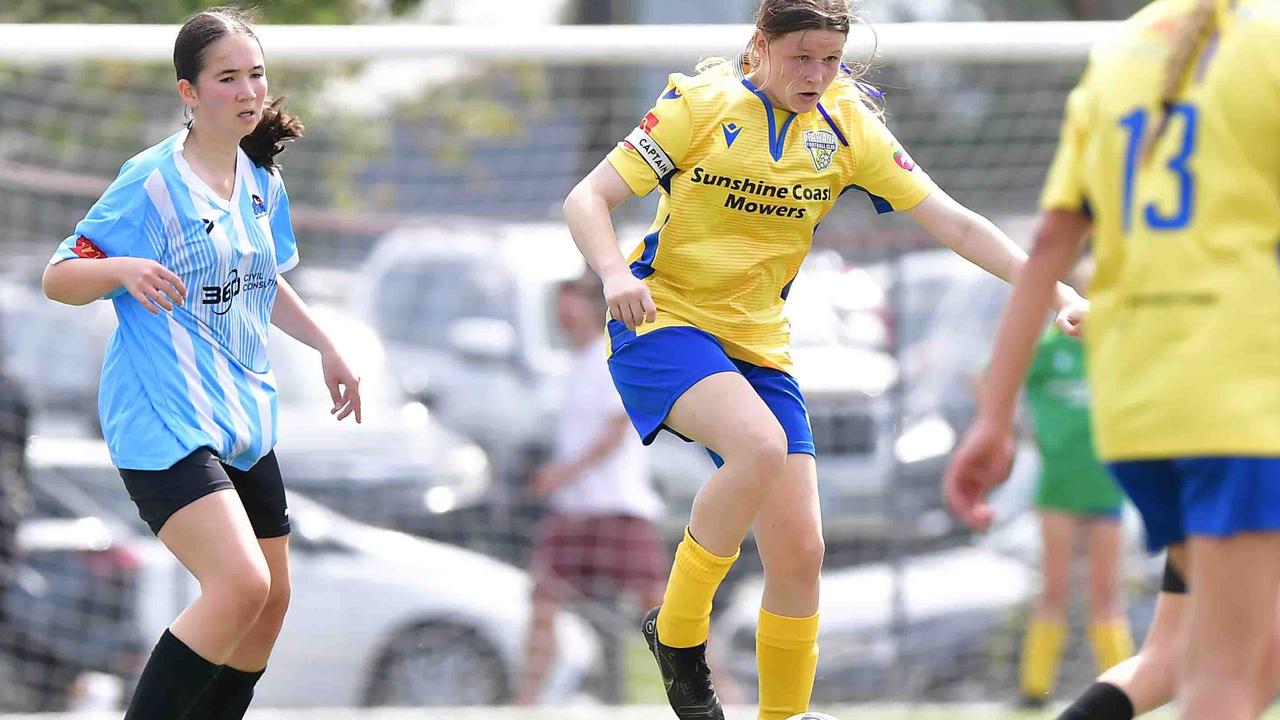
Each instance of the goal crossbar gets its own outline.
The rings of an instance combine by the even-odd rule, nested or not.
[[[533,61],[557,64],[651,64],[686,63],[704,56],[737,54],[753,30],[743,24],[600,26],[456,26],[391,24],[387,25],[262,25],[257,30],[272,59],[306,62],[401,57],[434,58],[469,58],[498,61]],[[855,59],[877,49],[881,60],[922,60],[961,63],[1009,61],[1062,60],[1082,58],[1099,38],[1114,30],[1115,22],[1038,22],[887,23],[874,25],[874,34],[862,31],[852,34],[846,56]],[[83,60],[170,61],[177,26],[138,24],[0,24],[0,62],[61,62]]]

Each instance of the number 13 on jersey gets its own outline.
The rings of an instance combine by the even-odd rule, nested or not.
[[[1169,131],[1177,131],[1175,124],[1181,124],[1182,140],[1179,151],[1167,164],[1167,169],[1177,177],[1179,186],[1177,207],[1170,213],[1164,213],[1154,201],[1145,206],[1139,219],[1155,230],[1176,230],[1184,228],[1190,223],[1195,197],[1195,177],[1190,168],[1189,163],[1195,151],[1198,126],[1198,110],[1193,104],[1177,103],[1169,108]],[[1135,177],[1148,130],[1149,115],[1146,109],[1140,108],[1120,119],[1119,123],[1129,134],[1125,160],[1123,209],[1125,231],[1129,232],[1134,219],[1133,196]]]

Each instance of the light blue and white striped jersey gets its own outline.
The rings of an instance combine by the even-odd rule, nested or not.
[[[184,304],[155,316],[121,288],[110,294],[119,322],[106,353],[99,395],[100,421],[115,464],[122,469],[164,470],[203,445],[212,448],[224,463],[248,470],[275,446],[277,409],[275,384],[266,346],[278,275],[299,261],[288,199],[281,177],[255,165],[241,149],[238,155],[235,185],[230,201],[222,198],[194,173],[182,154],[185,129],[127,161],[114,182],[54,254],[51,264],[71,259],[125,256],[153,259],[180,276],[188,291]]]

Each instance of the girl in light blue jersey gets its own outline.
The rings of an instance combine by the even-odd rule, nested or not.
[[[243,717],[281,627],[290,593],[287,551],[289,527],[283,484],[275,457],[276,383],[265,349],[269,323],[319,351],[336,418],[360,417],[359,381],[281,274],[298,263],[287,193],[274,158],[288,141],[301,136],[301,123],[283,112],[281,99],[266,103],[267,84],[262,49],[245,15],[233,8],[217,8],[195,14],[182,26],[173,49],[178,92],[189,112],[188,127],[127,161],[112,184],[56,252],[44,274],[44,292],[53,300],[80,306],[105,295],[113,301],[119,322],[105,358],[99,401],[103,435],[142,518],[200,583],[201,593],[164,632],[140,678],[125,720],[237,720]]]

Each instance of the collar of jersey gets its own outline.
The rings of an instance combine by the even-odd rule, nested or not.
[[[236,175],[231,199],[224,198],[210,187],[191,167],[185,157],[183,151],[189,130],[182,130],[179,135],[174,152],[174,161],[179,173],[188,186],[198,191],[207,198],[211,205],[225,212],[229,212],[239,198],[242,184],[241,171],[249,160],[242,149],[237,148]]]
[[[771,155],[775,161],[779,161],[783,153],[787,131],[797,115],[793,112],[784,111],[790,113],[779,130],[775,117],[774,107],[765,93],[757,87],[747,78],[743,75],[740,79],[744,87],[758,98],[763,104],[768,126]]]

